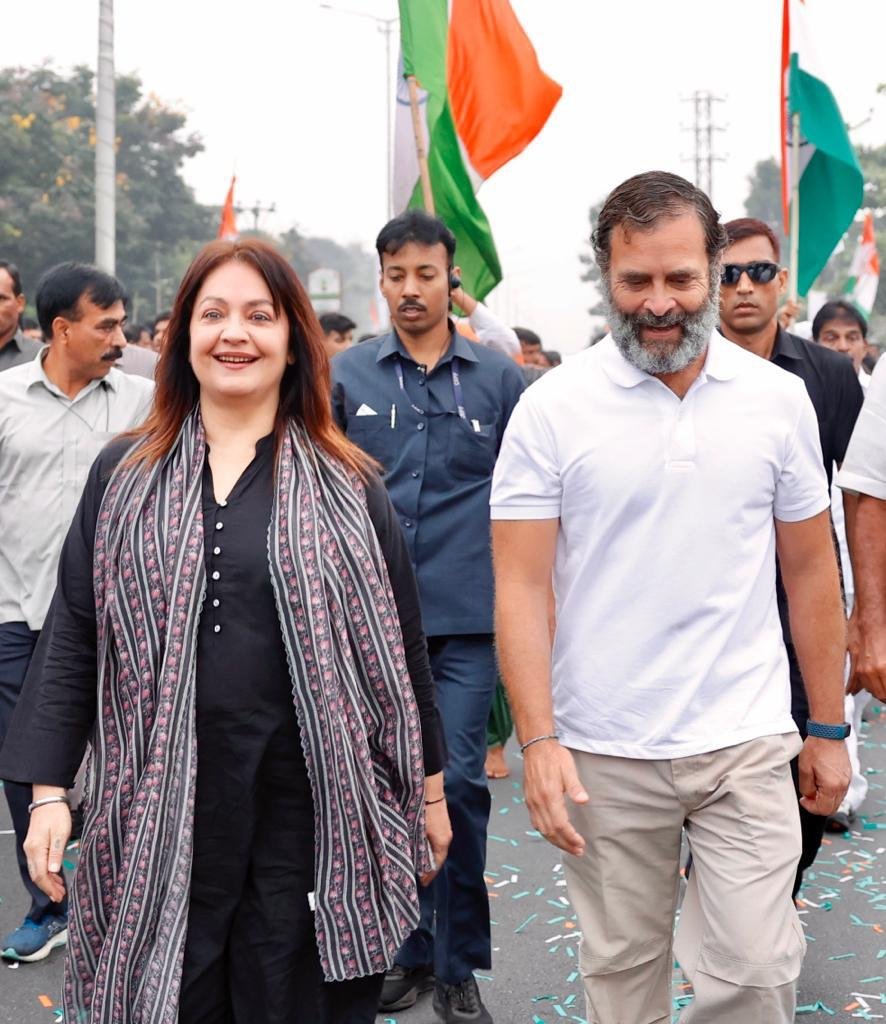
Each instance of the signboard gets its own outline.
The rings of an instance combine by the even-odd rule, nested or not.
[[[318,268],[308,273],[308,292],[313,306],[318,315],[331,312],[339,312],[341,308],[341,275],[338,271],[331,268]]]

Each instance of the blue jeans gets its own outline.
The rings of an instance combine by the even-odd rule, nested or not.
[[[491,968],[490,920],[488,894],[484,878],[488,821],[491,801],[485,771],[487,721],[496,682],[496,661],[491,634],[428,637],[428,650],[449,753],[445,774],[445,790],[453,836],[447,859],[435,881],[420,893],[421,918],[418,926],[398,952],[396,962],[408,968],[433,964],[437,981],[454,985],[466,979],[474,970]]]
[[[14,711],[40,632],[30,630],[25,622],[8,622],[0,624],[0,747],[11,725]],[[16,840],[16,854],[22,881],[31,897],[31,906],[27,916],[38,922],[45,914],[56,915],[67,913],[67,900],[57,905],[34,884],[29,875],[23,845],[29,826],[28,806],[32,799],[32,786],[4,780],[4,790],[12,819]]]

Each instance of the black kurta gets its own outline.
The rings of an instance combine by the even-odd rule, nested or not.
[[[376,979],[323,984],[309,903],[314,867],[314,808],[293,703],[293,693],[269,571],[267,537],[273,498],[274,443],[272,435],[257,442],[256,455],[224,502],[216,501],[208,458],[204,472],[202,499],[207,590],[199,627],[196,679],[197,774],[193,863],[180,1023],[284,1024],[313,1007],[307,1018],[320,1022],[373,1021],[380,982]],[[70,786],[95,718],[95,615],[92,591],[92,550],[98,511],[107,481],[125,446],[117,442],[104,451],[91,474],[61,557],[59,584],[0,762],[0,777]],[[409,670],[420,712],[427,775],[442,769],[444,755],[414,577],[400,529],[383,485],[375,478],[367,485],[367,506],[385,558],[403,632]]]

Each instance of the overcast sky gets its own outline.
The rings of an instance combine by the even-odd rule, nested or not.
[[[506,278],[488,301],[507,320],[536,328],[548,346],[569,351],[585,345],[590,329],[590,288],[581,284],[578,257],[588,235],[587,208],[628,175],[657,167],[692,176],[693,137],[680,127],[692,123],[691,104],[680,102],[699,89],[719,94],[717,148],[725,159],[714,166],[713,200],[726,218],[741,214],[753,163],[778,152],[778,94],[781,0],[670,0],[511,0],[537,50],[542,67],[564,87],[564,95],[544,130],[529,148],[486,183],[479,194],[492,226]],[[148,91],[188,113],[188,126],[201,134],[207,150],[184,170],[200,201],[222,204],[233,168],[237,170],[239,203],[276,203],[276,213],[261,225],[278,231],[290,227],[370,247],[386,216],[385,157],[387,75],[384,36],[369,18],[322,9],[318,0],[216,0],[212,4],[186,0],[116,1],[116,65],[119,72],[137,71]],[[881,144],[886,138],[886,97],[876,97],[876,86],[885,79],[886,2],[882,0],[805,0],[816,21],[819,55],[846,120],[852,125],[874,116],[852,134],[856,143]],[[29,66],[47,59],[61,70],[78,63],[96,65],[98,0],[26,0],[0,32],[0,64]],[[384,18],[397,17],[396,0],[329,0],[342,8]],[[399,39],[392,36],[393,66]]]

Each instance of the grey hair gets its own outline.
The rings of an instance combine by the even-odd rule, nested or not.
[[[650,171],[629,178],[614,189],[606,198],[591,236],[591,241],[597,263],[604,280],[609,280],[612,230],[620,225],[627,238],[632,230],[651,231],[663,218],[673,218],[693,209],[697,213],[704,231],[706,252],[712,270],[719,265],[721,256],[728,243],[727,234],[709,198],[704,192],[682,177],[668,172]]]

